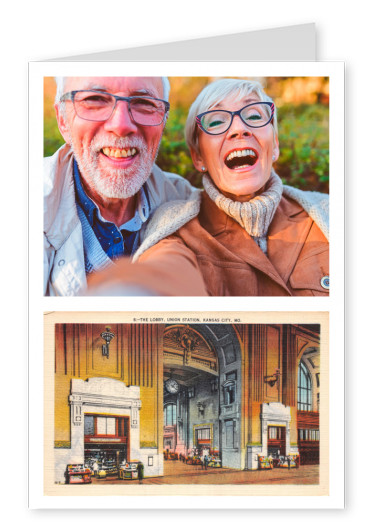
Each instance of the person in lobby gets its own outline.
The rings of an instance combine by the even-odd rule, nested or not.
[[[284,185],[272,166],[279,156],[277,113],[274,103],[258,82],[234,79],[220,79],[206,86],[191,106],[186,123],[186,138],[194,165],[203,175],[203,191],[200,199],[188,202],[190,215],[195,217],[186,223],[177,209],[165,204],[156,210],[151,227],[156,245],[151,246],[149,241],[138,249],[131,264],[122,264],[110,281],[120,284],[131,281],[148,288],[152,295],[181,295],[187,291],[187,282],[191,282],[192,294],[219,296],[327,296],[329,291],[329,200],[326,194],[304,191]],[[153,279],[153,266],[164,263],[164,276]]]

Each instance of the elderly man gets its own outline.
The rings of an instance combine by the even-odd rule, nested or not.
[[[154,210],[163,203],[194,198],[198,194],[187,181],[176,175],[165,173],[154,164],[169,110],[168,96],[169,84],[167,78],[140,77],[125,77],[57,78],[57,91],[55,107],[59,129],[66,143],[51,157],[45,158],[44,247],[44,289],[45,295],[71,296],[82,293],[87,284],[87,276],[93,272],[103,270],[114,263],[120,256],[132,256],[141,244],[146,227],[152,219]]]

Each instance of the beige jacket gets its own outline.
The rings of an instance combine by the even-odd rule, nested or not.
[[[71,296],[76,295],[87,286],[84,258],[82,227],[77,213],[73,177],[73,153],[68,145],[63,145],[53,156],[45,158],[44,165],[44,295],[50,295]],[[171,201],[197,199],[199,192],[195,189],[184,179],[176,175],[164,172],[154,165],[150,176],[146,182],[151,210],[151,220],[155,210],[162,204]],[[141,231],[141,244],[145,237],[145,226]]]

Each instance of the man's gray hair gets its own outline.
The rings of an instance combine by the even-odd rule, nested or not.
[[[258,81],[233,79],[221,79],[213,82],[206,86],[200,93],[191,106],[189,111],[185,127],[185,136],[188,147],[199,154],[198,135],[198,127],[196,123],[196,116],[211,109],[225,99],[231,96],[235,102],[240,100],[247,96],[252,94],[256,95],[259,101],[274,102],[265,92],[262,86]],[[275,134],[276,139],[278,136],[277,113],[275,108],[272,124]]]
[[[55,80],[57,88],[56,89],[55,104],[59,104],[60,100],[64,93],[65,82],[66,78],[64,77],[55,77]],[[169,81],[167,77],[162,77],[163,91],[163,99],[167,101],[168,101],[170,89],[170,85]]]

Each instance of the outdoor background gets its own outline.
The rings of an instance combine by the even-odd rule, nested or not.
[[[329,79],[321,77],[269,77],[265,78],[250,78],[261,82],[267,94],[272,97],[277,107],[279,136],[280,156],[274,167],[284,183],[306,190],[329,192]],[[184,124],[190,106],[203,87],[218,78],[204,77],[169,77],[171,88],[170,98],[171,108],[163,136],[157,163],[163,170],[179,174],[186,178],[197,187],[201,187],[201,175],[194,169],[184,138]],[[56,86],[53,78],[46,77],[44,99],[44,156],[52,155],[64,142],[57,127],[54,108]]]

